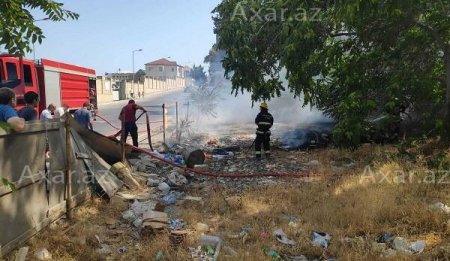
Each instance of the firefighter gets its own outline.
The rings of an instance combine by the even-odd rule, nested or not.
[[[255,119],[255,123],[258,127],[256,133],[256,137],[254,142],[255,144],[255,151],[256,159],[261,159],[262,153],[261,148],[262,144],[264,149],[266,159],[269,159],[271,154],[270,147],[270,136],[271,134],[270,129],[273,125],[273,117],[268,111],[268,107],[267,103],[263,102],[260,105],[260,112]]]

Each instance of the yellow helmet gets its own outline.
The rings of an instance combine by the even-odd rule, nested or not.
[[[268,109],[268,104],[266,102],[262,102],[260,105],[261,109],[262,108]]]

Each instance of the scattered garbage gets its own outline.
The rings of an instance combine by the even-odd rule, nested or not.
[[[425,241],[421,240],[417,240],[419,241],[412,242],[410,246],[413,252],[413,253],[418,254],[422,253],[424,250],[426,246],[426,245]]]
[[[410,248],[410,246],[406,239],[405,239],[401,237],[396,237],[393,241],[392,245],[395,250],[406,253],[411,254],[412,252]]]
[[[447,214],[450,214],[450,207],[441,202],[437,202],[439,203],[436,203],[430,206],[434,209],[442,211]]]
[[[42,260],[40,261],[46,260],[50,260],[52,259],[52,255],[50,253],[47,249],[44,248],[39,250],[35,253],[34,257],[38,260]]]
[[[169,239],[173,247],[174,246],[178,246],[182,244],[186,237],[187,233],[187,231],[183,230],[173,230],[175,231],[171,231],[171,232],[169,235]]]
[[[169,228],[172,230],[180,230],[186,227],[187,223],[181,219],[176,219],[174,220],[170,220],[169,223]]]
[[[160,181],[156,179],[149,178],[148,177],[147,182],[146,184],[150,187],[158,187],[160,183]]]
[[[15,261],[25,261],[29,250],[29,247],[21,247],[16,254],[15,259]]]
[[[176,201],[184,196],[184,193],[175,191],[171,191],[170,193],[165,195],[161,197],[160,202],[165,206],[172,205],[176,203]]]
[[[136,228],[140,228],[141,227],[143,223],[143,219],[141,218],[137,218],[134,222],[133,220],[133,224]]]
[[[175,186],[182,186],[187,184],[188,182],[188,181],[184,175],[182,175],[175,171],[172,171],[168,176],[169,184]]]
[[[100,248],[96,250],[96,253],[102,255],[108,255],[112,253],[112,251],[111,247],[103,242],[98,235],[95,235],[95,237],[97,240],[99,244]]]
[[[158,188],[163,194],[167,194],[170,190],[170,186],[166,183],[165,182],[161,182],[158,186]]]
[[[137,218],[134,212],[134,211],[129,209],[122,213],[122,215],[123,219],[128,220],[126,221],[132,222]]]
[[[421,240],[416,241],[411,243],[409,242],[405,239],[401,237],[396,237],[393,241],[392,245],[395,250],[405,253],[410,254],[419,254],[423,252],[426,246],[426,245],[425,241]]]
[[[131,206],[131,210],[134,212],[136,216],[140,216],[147,211],[149,210],[147,209],[152,209],[155,207],[156,203],[152,201],[141,202],[137,200],[135,200]]]
[[[195,227],[198,232],[203,233],[208,232],[210,228],[209,227],[207,224],[201,223],[200,222],[196,224],[196,227]]]
[[[285,233],[282,229],[278,229],[274,231],[274,235],[276,238],[278,242],[288,245],[294,245],[297,243],[293,240],[289,239]]]
[[[281,260],[281,256],[280,255],[276,250],[272,249],[266,249],[265,252],[265,254],[273,259],[277,260]]]
[[[383,235],[379,236],[379,238],[377,240],[378,243],[390,243],[394,238],[392,234],[390,233],[384,233]]]
[[[208,253],[209,254],[213,254],[213,259],[214,261],[218,259],[219,253],[221,249],[222,244],[222,240],[219,237],[213,236],[204,235],[200,237],[199,242],[201,246],[203,246],[210,247]],[[213,249],[212,253],[211,253],[210,249]]]
[[[325,249],[328,248],[331,237],[329,234],[323,232],[319,232],[313,231],[311,237],[311,242],[313,246],[315,246],[320,247]]]
[[[225,246],[222,248],[226,255],[232,256],[233,257],[237,257],[239,255],[235,250],[228,246]]]
[[[309,260],[306,256],[302,255],[298,256],[294,256],[287,259],[289,261],[307,261]]]
[[[159,230],[164,228],[168,226],[169,220],[167,213],[150,210],[143,214],[143,228],[150,228],[153,230]]]
[[[117,248],[117,252],[122,254],[127,252],[127,248],[125,246],[121,246]]]

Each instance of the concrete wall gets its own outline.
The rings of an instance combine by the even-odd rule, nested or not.
[[[141,98],[153,94],[151,93],[167,91],[175,89],[186,88],[186,78],[177,77],[176,79],[167,79],[164,81],[147,77],[146,76],[144,82],[134,82],[134,98],[139,98],[139,91],[141,94]],[[97,80],[97,96],[98,104],[113,102],[112,87],[115,82],[108,78],[98,77]],[[133,84],[132,81],[126,81],[125,86],[125,93],[127,98],[130,98],[132,93],[133,87],[132,89]]]

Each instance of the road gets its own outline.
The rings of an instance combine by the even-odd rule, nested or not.
[[[175,103],[178,102],[179,106],[179,115],[181,116],[187,108],[188,94],[183,91],[183,89],[157,93],[147,96],[143,99],[136,99],[137,104],[146,108],[150,117],[152,138],[152,143],[162,141],[163,137],[162,132],[162,104],[166,104],[168,119],[167,129],[173,129],[175,125]],[[119,130],[115,128],[120,128],[120,121],[118,120],[118,116],[122,107],[128,103],[128,100],[124,100],[105,104],[100,104],[98,115],[105,119],[97,117],[93,124],[94,130],[106,136],[114,135]],[[137,122],[139,133],[139,140],[142,147],[148,146],[146,127],[146,121],[144,115]],[[128,143],[131,143],[131,137],[128,138]],[[136,116],[140,116],[140,111],[138,111]],[[169,137],[170,133],[166,133],[167,137]]]

